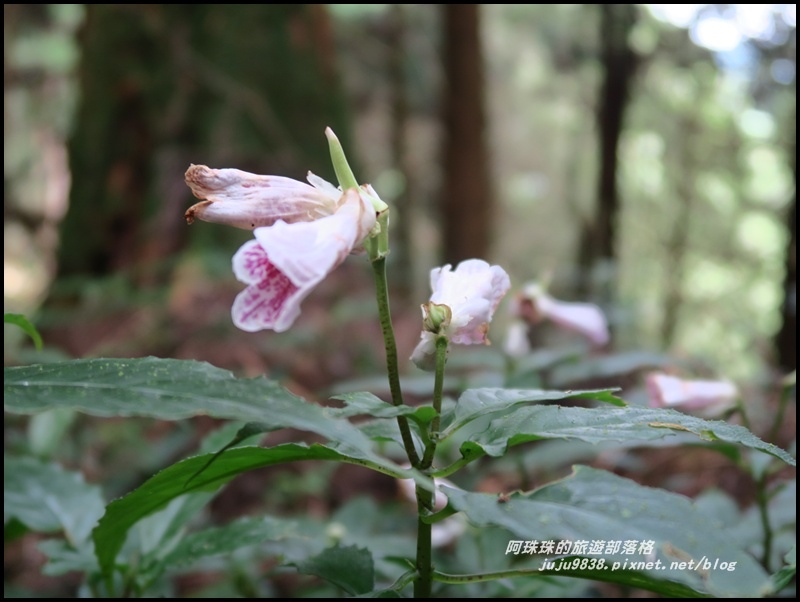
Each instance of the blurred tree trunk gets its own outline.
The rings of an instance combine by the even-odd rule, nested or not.
[[[391,4],[387,40],[389,48],[388,69],[392,110],[390,128],[392,163],[403,176],[403,189],[394,201],[400,215],[399,219],[395,221],[396,235],[392,253],[394,280],[397,292],[409,299],[414,288],[413,241],[413,228],[415,221],[415,214],[413,182],[410,171],[407,140],[409,120],[409,106],[406,71],[406,39],[407,29],[405,12],[406,6],[399,4]]]
[[[591,254],[591,263],[589,272],[592,276],[598,268],[603,270],[600,289],[600,298],[606,303],[611,301],[615,278],[611,275],[616,268],[616,228],[620,202],[617,182],[619,141],[624,127],[625,114],[629,104],[630,92],[637,66],[637,56],[627,41],[637,19],[637,7],[630,4],[601,4],[600,34],[601,38],[601,58],[604,70],[604,78],[601,86],[597,120],[599,139],[599,155],[600,166],[598,180],[596,217],[583,236],[591,242],[592,254],[585,249],[581,250],[581,260],[586,262]]]
[[[63,224],[59,261],[61,276],[99,276],[125,269],[137,284],[155,283],[165,276],[165,258],[186,244],[188,238],[234,246],[243,236],[228,229],[187,228],[182,216],[192,197],[183,183],[183,173],[190,163],[204,163],[216,167],[236,167],[262,173],[276,172],[303,178],[309,167],[324,176],[331,174],[324,131],[326,125],[343,130],[343,100],[336,81],[332,38],[325,5],[133,5],[89,4],[81,37],[80,104],[69,151],[73,181],[69,209]]]
[[[676,147],[675,165],[680,176],[675,183],[675,200],[677,204],[677,214],[666,244],[667,260],[664,267],[664,309],[661,327],[661,340],[662,348],[669,349],[674,339],[679,320],[679,313],[683,300],[683,282],[694,198],[696,194],[695,187],[696,162],[694,152],[698,147],[697,124],[692,114],[688,114],[681,119],[678,126],[678,143]]]
[[[444,176],[440,204],[443,235],[443,260],[454,264],[464,259],[488,256],[493,219],[485,129],[483,59],[480,30],[480,4],[453,4],[444,6],[444,48],[445,84],[443,108],[444,136]]]
[[[789,210],[787,214],[787,229],[789,234],[785,257],[785,273],[783,287],[783,302],[781,308],[782,323],[780,329],[776,335],[775,341],[778,357],[778,364],[781,369],[788,372],[796,369],[796,211],[797,189],[796,138],[796,107],[790,130],[791,136],[788,152],[788,156],[793,175],[794,189]]]

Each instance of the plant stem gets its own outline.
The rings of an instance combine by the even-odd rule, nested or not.
[[[775,442],[782,426],[783,426],[784,417],[790,394],[791,386],[784,386],[781,393],[778,410],[768,436],[767,441],[771,442]]]
[[[769,572],[771,572],[770,566],[771,562],[773,532],[769,521],[768,506],[769,501],[767,490],[767,482],[766,471],[758,477],[757,481],[756,496],[756,501],[758,508],[763,531],[763,552],[761,562],[763,567]]]
[[[414,598],[431,598],[433,570],[432,561],[432,524],[426,519],[434,513],[434,493],[417,486],[416,490],[418,505],[418,521],[417,554],[416,563],[418,576],[414,586]],[[436,360],[435,379],[433,395],[433,404],[436,414],[430,425],[430,437],[422,460],[419,467],[422,470],[430,468],[434,458],[439,434],[444,375],[447,356],[448,339],[444,336],[436,336]]]
[[[403,399],[399,376],[398,357],[395,337],[391,317],[388,292],[388,285],[386,273],[386,256],[382,254],[372,260],[372,265],[375,278],[376,294],[380,321],[385,347],[388,377],[392,402],[396,406],[403,405]],[[397,420],[404,446],[410,462],[413,467],[417,467],[421,463],[414,444],[407,418],[403,416],[398,416]],[[381,236],[386,234],[382,231]]]
[[[418,507],[417,553],[416,560],[417,577],[414,583],[414,598],[431,598],[433,572],[432,561],[432,525],[423,521],[423,516],[432,513],[434,496],[433,492],[426,490],[417,485],[416,492]]]
[[[420,469],[429,469],[432,465],[439,437],[440,419],[442,403],[444,374],[447,357],[448,339],[444,336],[439,335],[436,339],[436,358],[435,379],[433,395],[433,407],[436,413],[430,424],[430,441],[426,447],[424,455],[420,465]]]

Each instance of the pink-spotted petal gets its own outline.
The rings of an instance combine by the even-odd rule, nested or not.
[[[281,220],[267,228],[259,228],[254,232],[256,240],[246,242],[234,256],[233,265],[236,278],[251,285],[236,297],[232,310],[233,319],[237,327],[250,332],[265,329],[283,332],[291,326],[300,314],[300,304],[315,286],[343,261],[352,250],[368,234],[375,222],[374,212],[354,189],[344,194],[345,202],[334,215],[311,222],[287,223]]]
[[[270,262],[264,249],[256,240],[250,240],[243,244],[240,248],[234,255],[232,262],[233,271],[236,278],[241,282],[248,284],[252,284],[260,282],[268,278],[270,270],[275,268]]]
[[[271,329],[277,332],[282,332],[289,328],[300,313],[299,305],[310,289],[302,290],[294,284],[273,265],[268,262],[263,266],[265,278],[249,286],[237,296],[232,307],[232,317],[235,325],[239,328],[248,332],[253,332],[265,329]]]

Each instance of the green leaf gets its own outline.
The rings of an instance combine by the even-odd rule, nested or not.
[[[167,557],[164,562],[165,565],[188,565],[205,558],[227,554],[244,547],[260,544],[266,541],[273,541],[283,539],[294,534],[296,522],[280,518],[268,517],[260,518],[244,518],[221,527],[210,528],[184,537],[178,545]]]
[[[22,314],[4,313],[4,323],[15,325],[22,329],[32,339],[37,350],[41,350],[43,344],[41,336],[33,324]]]
[[[550,379],[551,383],[555,386],[569,385],[571,383],[601,378],[618,377],[646,369],[658,368],[673,363],[674,359],[664,354],[638,350],[609,355],[586,358],[582,358],[579,362],[561,364],[554,369]]]
[[[332,398],[346,402],[346,408],[328,408],[329,412],[336,417],[347,418],[360,415],[367,415],[377,418],[394,418],[398,416],[407,416],[420,423],[424,424],[430,422],[436,414],[435,410],[429,406],[423,406],[413,407],[404,405],[396,406],[386,402],[369,392],[358,392],[337,395]]]
[[[796,545],[787,553],[784,559],[787,564],[776,573],[773,576],[773,581],[776,593],[780,591],[789,584],[796,574]]]
[[[391,466],[371,451],[371,441],[346,419],[338,419],[327,409],[291,394],[279,385],[262,377],[251,379],[237,379],[230,372],[202,362],[148,357],[131,359],[90,359],[4,369],[4,403],[6,411],[27,414],[58,408],[71,408],[97,416],[139,416],[170,420],[178,420],[200,415],[250,422],[260,422],[268,429],[293,428],[322,435],[350,455]]]
[[[504,503],[498,502],[498,496],[452,489],[445,490],[451,505],[466,514],[469,521],[480,527],[492,525],[506,528],[523,541],[564,540],[574,544],[578,541],[654,541],[652,554],[605,553],[588,557],[605,559],[606,573],[615,569],[639,571],[620,580],[636,587],[662,591],[664,580],[674,581],[698,592],[715,596],[756,597],[767,595],[772,591],[767,574],[750,555],[733,545],[718,524],[696,508],[690,499],[661,490],[640,486],[634,482],[600,470],[579,466],[571,476],[526,495],[513,495]],[[736,563],[734,570],[721,570],[719,562]],[[700,565],[699,569],[689,569],[689,561]],[[632,561],[654,564],[630,566]],[[499,555],[506,550],[494,550]]]
[[[45,555],[48,559],[47,563],[42,567],[42,574],[50,576],[59,576],[71,572],[81,572],[88,575],[97,572],[97,561],[91,545],[83,545],[76,549],[67,542],[60,539],[48,539],[37,543],[37,549]]]
[[[326,549],[316,556],[294,564],[300,573],[321,577],[341,588],[350,595],[366,594],[372,591],[374,586],[374,572],[373,559],[369,550],[352,546],[345,547],[337,545]]]
[[[570,399],[592,399],[618,406],[626,406],[625,402],[615,396],[611,392],[619,389],[608,389],[573,391],[552,391],[536,389],[518,389],[485,388],[481,389],[469,389],[461,395],[456,406],[452,422],[442,437],[446,437],[477,418],[497,413],[506,413],[508,409],[519,404],[558,401]]]
[[[708,421],[672,410],[627,407],[622,409],[604,409],[551,406],[531,406],[520,408],[492,421],[487,429],[462,444],[461,452],[464,457],[479,457],[484,454],[496,457],[503,455],[509,446],[540,439],[576,439],[592,443],[611,441],[644,441],[658,439],[676,433],[691,433],[706,441],[722,441],[741,445],[764,452],[795,466],[796,460],[785,451],[760,439],[743,427],[720,421]]]
[[[5,456],[4,461],[4,523],[15,518],[30,529],[42,533],[64,532],[69,541],[76,547],[86,540],[95,524],[102,514],[104,505],[100,488],[86,483],[80,473],[70,472],[56,464],[46,463],[30,457],[18,458]]]
[[[239,429],[231,440],[227,443],[220,450],[213,454],[206,465],[200,468],[197,474],[193,475],[190,480],[194,478],[200,474],[223,453],[227,450],[237,446],[253,436],[267,432],[271,430],[267,424],[252,422],[246,424]]]
[[[348,456],[332,448],[317,444],[309,446],[294,444],[286,444],[270,448],[242,447],[228,450],[208,464],[215,454],[206,454],[181,461],[158,473],[128,495],[109,504],[93,535],[98,561],[103,572],[107,574],[111,572],[117,555],[125,540],[128,530],[141,519],[164,507],[173,499],[184,494],[197,491],[213,491],[239,474],[254,469],[286,462],[308,460],[321,460],[347,462],[367,467],[398,478],[413,478],[415,473],[396,467],[388,470],[385,466]],[[202,467],[207,467],[198,475]]]

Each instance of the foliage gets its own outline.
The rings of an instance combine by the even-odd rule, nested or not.
[[[265,545],[301,539],[295,522],[275,516],[239,520],[226,526],[186,531],[190,519],[224,484],[243,472],[278,463],[313,460],[349,462],[401,478],[414,475],[375,454],[375,446],[381,439],[367,422],[354,426],[347,417],[365,413],[377,421],[390,421],[397,415],[414,416],[417,426],[430,422],[431,416],[421,408],[394,407],[367,393],[340,396],[346,407],[326,409],[306,402],[266,379],[238,379],[205,363],[153,358],[117,360],[84,360],[4,369],[5,411],[31,413],[67,408],[102,416],[146,416],[177,421],[200,413],[244,422],[259,418],[262,422],[227,437],[236,445],[182,460],[162,470],[126,496],[105,506],[99,487],[86,484],[79,475],[49,462],[23,457],[7,457],[4,464],[6,533],[12,523],[40,533],[64,533],[64,541],[48,540],[41,547],[50,559],[45,571],[53,575],[76,569],[87,573],[97,594],[117,592],[124,586],[141,595],[153,592],[163,572],[184,572],[210,558],[229,555],[241,548],[268,554]],[[710,521],[705,510],[681,496],[645,487],[596,469],[577,467],[573,475],[527,494],[516,494],[502,501],[498,496],[445,488],[450,504],[448,512],[463,512],[473,526],[507,528],[509,540],[649,540],[655,542],[655,556],[647,556],[647,562],[660,560],[666,566],[707,559],[733,563],[733,571],[707,570],[705,580],[694,570],[612,570],[632,558],[621,553],[583,558],[604,558],[605,566],[596,571],[565,570],[559,574],[631,585],[664,593],[758,596],[775,590],[769,576],[745,548]],[[591,399],[618,402],[606,391],[570,391],[475,389],[464,392],[458,404],[443,417],[442,441],[468,430],[473,421],[489,418],[488,429],[472,431],[460,444],[459,468],[487,453],[499,455],[528,440],[553,437],[594,442],[635,440],[644,444],[675,432],[694,433],[707,442],[726,441],[764,451],[794,465],[794,458],[739,427],[705,421],[669,410],[600,407],[572,408],[548,405],[555,401]],[[301,573],[320,576],[353,595],[386,589],[393,580],[402,579],[403,566],[382,563],[376,574],[374,554],[362,538],[345,548],[308,548],[306,557],[284,561]],[[310,445],[284,444],[265,448],[242,444],[254,435],[289,426],[324,436],[330,442]],[[548,573],[542,556],[527,554],[498,574],[541,579]],[[447,583],[459,580],[444,574],[433,577]],[[786,569],[782,569],[777,583],[786,583]],[[502,558],[507,550],[493,549],[492,554]],[[133,559],[143,552],[147,561]]]

